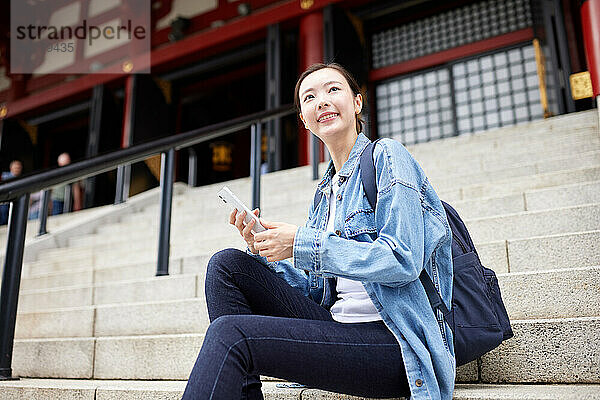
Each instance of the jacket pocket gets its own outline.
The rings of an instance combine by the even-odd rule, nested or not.
[[[346,217],[344,225],[344,233],[347,238],[353,238],[363,234],[377,234],[374,211],[371,209],[362,209],[360,210],[354,211]]]

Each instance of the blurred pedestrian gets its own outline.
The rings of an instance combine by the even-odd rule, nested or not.
[[[66,191],[70,188],[73,201],[73,210],[76,211],[82,209],[82,204],[81,185],[77,182],[70,185],[63,185],[53,188],[51,196],[51,215],[62,214],[65,207],[65,203]],[[71,163],[71,159],[69,153],[65,152],[59,155],[57,161],[59,167],[65,166]]]

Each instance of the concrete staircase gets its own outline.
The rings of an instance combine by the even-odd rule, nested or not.
[[[600,139],[597,109],[484,133],[462,136],[414,146],[408,149],[422,165],[441,198],[453,204],[467,224],[484,264],[496,271],[516,336],[475,362],[458,369],[456,399],[600,399]],[[244,242],[227,222],[228,210],[217,202],[215,194],[223,183],[194,189],[178,186],[174,200],[170,276],[155,277],[158,209],[156,191],[131,200],[128,206],[110,207],[74,222],[43,239],[29,239],[23,271],[13,359],[14,374],[25,378],[18,381],[0,382],[0,399],[179,399],[208,325],[203,286],[205,265],[214,252],[225,247],[245,248]],[[303,224],[316,187],[308,168],[303,167],[262,176],[262,214],[266,219]],[[348,399],[352,398],[313,389],[278,388],[284,383],[265,379],[265,399]],[[250,180],[246,177],[226,184],[249,204]]]

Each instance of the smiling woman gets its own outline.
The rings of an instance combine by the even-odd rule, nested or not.
[[[336,64],[315,64],[302,74],[295,87],[295,103],[304,126],[325,143],[332,159],[316,191],[323,194],[318,202],[310,205],[308,220],[303,227],[259,218],[266,231],[253,233],[254,222],[243,223],[245,215],[232,212],[229,222],[237,228],[249,247],[244,252],[230,248],[216,253],[208,263],[205,286],[210,325],[182,399],[263,399],[259,375],[271,376],[334,392],[377,398],[409,396],[415,399],[452,399],[455,369],[452,333],[447,325],[434,314],[418,277],[424,268],[436,283],[444,302],[449,306],[452,280],[451,242],[450,231],[441,202],[417,163],[400,143],[387,139],[378,142],[373,153],[377,184],[378,200],[375,209],[371,208],[364,194],[359,171],[359,159],[370,140],[361,132],[363,99],[357,84],[344,68]]]

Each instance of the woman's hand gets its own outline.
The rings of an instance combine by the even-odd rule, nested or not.
[[[254,254],[258,254],[258,250],[254,246],[255,242],[254,235],[251,231],[255,224],[254,218],[248,224],[244,223],[244,219],[246,215],[246,212],[238,213],[235,207],[230,215],[229,222],[236,227],[239,231],[241,235],[246,242],[250,251]],[[252,211],[257,217],[260,212],[258,208]]]
[[[267,261],[279,261],[293,256],[293,246],[296,233],[298,227],[295,225],[277,222],[270,222],[266,221],[261,218],[259,222],[268,230],[254,234],[254,248],[259,251],[260,256],[266,257]]]

